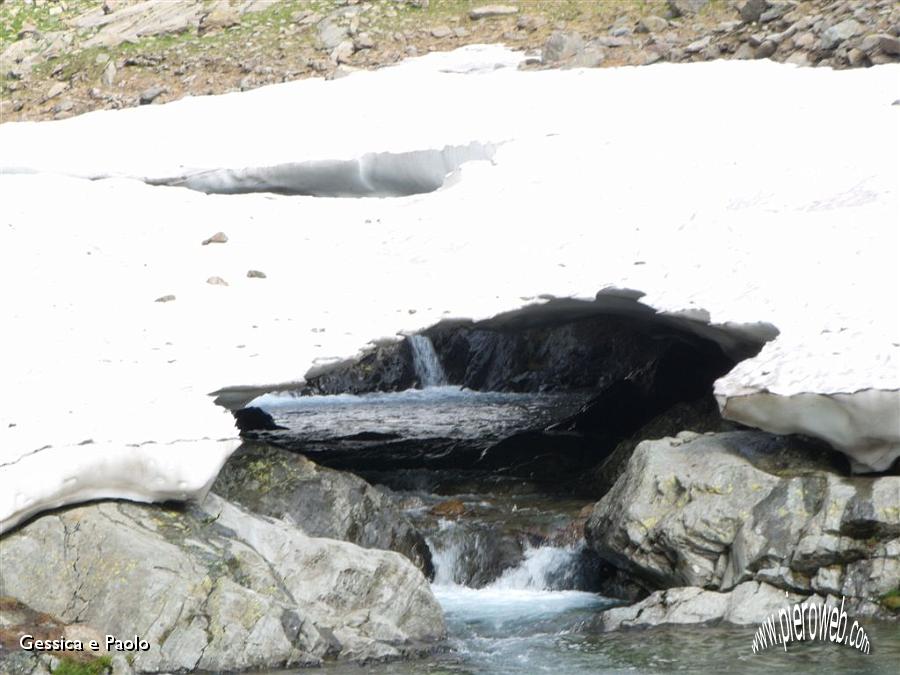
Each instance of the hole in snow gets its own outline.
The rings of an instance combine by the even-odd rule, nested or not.
[[[319,160],[280,164],[272,166],[235,169],[212,169],[195,171],[174,177],[147,179],[151,185],[178,186],[214,194],[236,194],[260,192],[319,197],[398,197],[431,192],[441,187],[448,175],[468,161],[493,159],[496,148],[494,144],[473,142],[466,145],[447,146],[440,150],[434,149],[395,153],[368,153],[356,159],[342,160]]]

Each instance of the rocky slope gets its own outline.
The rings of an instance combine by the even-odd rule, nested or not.
[[[470,44],[502,42],[534,54],[527,67],[611,66],[733,58],[748,59],[768,58],[804,66],[861,67],[900,60],[900,13],[892,2],[730,0],[721,2],[673,0],[605,3],[583,2],[511,2],[488,6],[466,0],[219,0],[215,2],[150,0],[28,0],[0,5],[0,96],[5,120],[62,118],[90,110],[163,102],[184,96],[223,93],[310,76],[338,77],[355,68],[371,68],[393,63],[408,56]]]

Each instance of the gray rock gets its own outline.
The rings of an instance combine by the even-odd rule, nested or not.
[[[674,17],[689,16],[696,14],[708,4],[710,0],[668,0],[667,6]]]
[[[900,38],[888,35],[880,35],[878,45],[883,53],[896,56],[900,55]]]
[[[323,20],[318,27],[317,35],[319,44],[321,48],[327,51],[332,51],[345,40],[349,37],[349,33],[346,27],[338,25],[328,20]]]
[[[754,54],[754,58],[761,59],[769,58],[774,55],[777,49],[777,45],[774,41],[766,40],[756,50]]]
[[[865,65],[866,59],[866,54],[861,50],[857,48],[853,48],[848,51],[847,57],[849,64],[854,67],[859,67]]]
[[[218,0],[201,19],[199,25],[199,29],[203,32],[214,29],[234,26],[240,24],[240,16],[236,8],[231,6],[227,0]]]
[[[768,23],[774,21],[783,17],[795,6],[790,2],[773,3],[769,9],[762,13],[759,19],[760,23]]]
[[[711,37],[707,35],[691,43],[684,48],[687,53],[697,53],[703,51],[707,47],[708,47],[711,41]]]
[[[860,23],[853,19],[848,19],[830,27],[823,32],[821,38],[821,47],[825,50],[832,50],[845,41],[861,33],[862,27]]]
[[[161,86],[154,86],[142,91],[139,96],[139,103],[142,105],[150,104],[167,90]]]
[[[228,286],[229,284],[222,278],[218,276],[212,276],[207,279],[205,283],[212,285]]]
[[[214,243],[227,243],[228,239],[227,235],[223,232],[217,232],[202,242],[202,245],[208,245]]]
[[[81,621],[118,635],[138,635],[150,643],[150,650],[136,653],[133,665],[136,671],[229,671],[318,665],[326,658],[364,660],[394,658],[415,652],[444,636],[442,612],[423,576],[408,560],[396,553],[363,549],[352,544],[308,537],[292,525],[246,512],[212,494],[201,504],[177,510],[119,502],[102,502],[40,517],[3,538],[4,564],[0,570],[0,594],[20,600],[37,611],[54,615],[67,624]]]
[[[50,100],[58,96],[63,93],[69,89],[69,84],[65,82],[56,82],[48,89],[43,99],[45,101]]]
[[[376,43],[370,33],[366,32],[361,32],[354,38],[354,48],[357,50],[373,49]]]
[[[543,16],[527,15],[518,16],[517,23],[517,29],[529,32],[533,32],[544,26],[546,24],[546,20]]]
[[[319,466],[303,456],[266,445],[247,443],[229,459],[212,488],[214,492],[256,513],[289,521],[311,536],[342,540],[367,548],[393,550],[404,555],[429,576],[433,574],[430,552],[424,538],[386,495],[357,476]]]
[[[447,25],[443,25],[432,28],[430,32],[431,36],[438,39],[449,37],[452,33],[451,29]]]
[[[581,36],[577,33],[559,31],[555,31],[547,40],[544,45],[542,52],[542,61],[546,64],[555,64],[573,58],[584,49],[585,44]]]
[[[741,19],[745,22],[758,22],[763,12],[767,10],[770,3],[766,0],[745,0],[739,7],[739,12]]]
[[[667,20],[658,16],[651,15],[640,19],[636,28],[636,32],[645,33],[657,33],[665,30],[669,25]]]
[[[802,49],[810,49],[816,42],[816,36],[811,32],[807,31],[799,34],[794,37],[795,46]]]
[[[110,61],[105,68],[102,77],[102,83],[108,87],[114,84],[117,71],[116,67],[114,62]]]
[[[757,432],[732,432],[697,438],[686,443],[678,438],[644,442],[637,446],[622,476],[596,506],[585,528],[587,541],[604,559],[656,588],[695,586],[726,591],[746,581],[761,580],[775,584],[789,570],[796,580],[785,589],[801,588],[812,593],[809,581],[823,567],[839,566],[841,592],[849,598],[872,600],[896,587],[900,575],[900,508],[900,476],[844,477],[834,472],[829,455],[796,445],[796,441]]]
[[[667,625],[701,624],[724,622],[739,625],[758,624],[772,614],[789,605],[800,602],[822,602],[822,598],[797,595],[787,595],[781,590],[769,585],[751,581],[739,585],[729,592],[718,592],[692,587],[675,588],[664,591],[657,591],[641,602],[630,606],[613,608],[602,613],[592,625],[604,632],[626,628],[646,628]]]
[[[519,13],[519,8],[514,6],[504,5],[487,5],[474,8],[468,13],[471,20],[478,20],[486,18],[502,16],[509,16]]]
[[[248,270],[247,275],[245,275],[249,278],[253,278],[264,279],[268,277],[264,272],[257,270]]]
[[[157,302],[164,303],[173,301],[177,298],[175,297],[177,296],[170,294],[159,297],[154,301]]]
[[[740,60],[747,60],[755,58],[756,50],[748,43],[743,43],[736,51],[733,58]]]

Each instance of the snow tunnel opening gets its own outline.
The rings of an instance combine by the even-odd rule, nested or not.
[[[357,359],[317,367],[307,372],[305,384],[292,393],[297,397],[359,396],[362,403],[385,398],[367,394],[449,389],[471,396],[500,393],[533,397],[534,411],[558,394],[579,396],[577,405],[567,410],[554,406],[552,415],[526,415],[500,432],[479,438],[453,438],[442,430],[409,440],[395,430],[373,426],[346,438],[335,431],[333,438],[317,438],[312,459],[332,468],[354,471],[376,482],[396,483],[403,471],[448,470],[510,476],[595,495],[607,491],[620,472],[629,452],[642,438],[673,435],[688,429],[699,432],[727,430],[735,426],[721,418],[712,385],[742,360],[756,355],[778,332],[772,325],[716,326],[690,316],[661,314],[638,302],[639,295],[606,293],[591,301],[556,299],[479,321],[445,320],[395,342],[377,344]],[[243,434],[307,453],[311,446],[270,417],[257,420],[244,408],[262,391],[219,391],[219,402],[235,410]]]
[[[221,168],[192,171],[181,175],[146,180],[152,185],[182,187],[210,194],[272,193],[291,196],[307,196],[329,198],[375,198],[400,197],[433,192],[444,186],[448,177],[460,168],[464,163],[472,161],[492,161],[497,146],[490,143],[472,142],[465,145],[448,145],[441,149],[429,149],[404,152],[371,152],[353,159],[330,159],[283,163],[263,167]]]

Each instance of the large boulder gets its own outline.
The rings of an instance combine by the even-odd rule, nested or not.
[[[747,581],[761,581],[783,590],[808,595],[814,593],[840,595],[876,607],[881,597],[900,586],[900,476],[846,477],[828,450],[802,447],[797,440],[756,432],[734,432],[705,436],[685,432],[678,437],[644,442],[637,446],[622,477],[596,505],[586,527],[586,539],[602,558],[658,589],[692,586],[726,592]]]
[[[415,653],[444,636],[443,614],[424,577],[407,559],[393,552],[366,550],[352,544],[310,537],[290,524],[249,513],[213,494],[202,503],[180,511],[129,503],[101,502],[41,517],[2,539],[3,563],[0,573],[0,596],[8,596],[68,624],[79,622],[102,628],[108,634],[149,641],[149,650],[134,653],[133,667],[139,672],[196,670],[225,671],[314,665],[333,658],[360,660],[394,658]]]
[[[213,491],[227,499],[236,502],[252,512],[289,521],[311,536],[342,540],[367,548],[394,550],[406,556],[429,577],[433,576],[431,555],[424,538],[388,496],[357,476],[319,466],[302,455],[259,443],[245,443],[228,461],[213,486]]]

